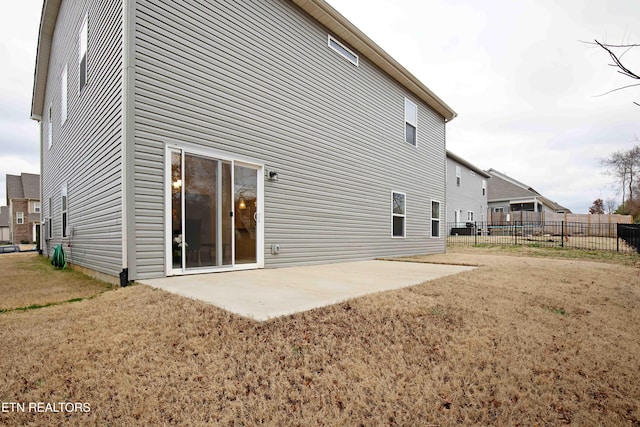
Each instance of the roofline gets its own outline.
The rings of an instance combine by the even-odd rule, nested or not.
[[[456,117],[457,113],[414,76],[354,25],[327,3],[323,0],[290,0],[363,55],[439,113],[449,122]]]
[[[61,0],[44,0],[42,10],[39,31],[34,74],[34,83],[32,95],[31,114],[31,119],[41,121],[44,107],[44,95],[49,65],[49,60],[51,49],[53,33],[58,14],[60,8]]]
[[[488,173],[483,170],[460,157],[448,150],[446,150],[446,153],[447,157],[463,165],[477,173],[482,176],[486,178],[490,178],[492,177]]]
[[[295,4],[322,24],[352,47],[361,53],[390,76],[443,116],[446,121],[451,121],[457,116],[456,112],[381,48],[338,12],[323,0],[290,0]],[[53,33],[60,6],[61,0],[44,0],[38,39],[31,110],[31,118],[38,121],[42,121],[42,114],[44,107],[44,97]]]
[[[509,182],[526,190],[534,193],[541,196],[542,195],[530,186],[519,181],[507,175],[492,168],[490,168],[487,172],[490,174]]]

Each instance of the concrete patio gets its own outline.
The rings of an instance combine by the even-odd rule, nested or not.
[[[253,270],[179,276],[138,281],[140,283],[162,289],[184,296],[205,301],[232,312],[259,321],[325,306],[367,294],[401,288],[418,284],[449,275],[471,270],[476,267],[372,260],[366,261],[271,269]]]

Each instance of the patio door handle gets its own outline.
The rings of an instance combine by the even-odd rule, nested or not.
[[[258,212],[256,212],[258,211],[254,212],[253,217],[255,222],[259,221],[258,220],[257,218],[258,216]]]

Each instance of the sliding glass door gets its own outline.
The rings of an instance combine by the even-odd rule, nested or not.
[[[188,152],[181,150],[170,150],[171,164],[170,168],[171,220],[170,245],[171,249],[169,266],[172,274],[213,269],[233,269],[238,264],[243,267],[259,266],[258,247],[261,230],[259,226],[261,183],[260,167]]]

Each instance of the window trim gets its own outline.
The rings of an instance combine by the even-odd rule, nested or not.
[[[68,107],[68,86],[67,88],[68,82],[68,67],[65,63],[61,78],[61,126],[64,125],[67,119]]]
[[[16,212],[16,224],[19,225],[23,225],[24,223],[24,212]]]
[[[61,237],[65,238],[68,237],[68,231],[67,233],[68,223],[68,201],[67,186],[68,185],[64,184],[61,189]]]
[[[430,238],[442,238],[441,233],[441,229],[442,219],[441,221],[442,213],[442,204],[439,200],[431,199],[431,206],[430,210],[431,220],[430,225],[431,223],[431,227]],[[434,203],[438,203],[438,218],[434,217],[434,211],[433,207]],[[435,229],[433,225],[436,220],[439,225]],[[434,235],[434,230],[437,230],[437,235]]]
[[[409,99],[405,97],[404,100],[404,123],[405,121],[404,130],[404,142],[416,147],[418,146],[418,105]],[[408,112],[407,105],[409,103],[414,107],[415,113],[415,123],[412,123],[409,119],[407,115],[407,110]],[[413,126],[414,130],[415,139],[414,143],[407,141],[407,125]]]
[[[346,46],[330,34],[328,34],[328,39],[327,43],[329,48],[330,48],[336,52],[341,56],[346,59],[354,65],[359,67],[359,56]],[[353,56],[349,58],[349,54]]]
[[[406,239],[407,215],[407,198],[405,192],[397,191],[393,190],[391,193],[391,238],[398,239]],[[395,194],[401,194],[403,197],[404,206],[403,207],[403,214],[399,214],[394,212]],[[394,233],[394,221],[395,217],[399,217],[403,218],[403,227],[401,236],[396,236]]]
[[[52,231],[52,224],[53,210],[53,206],[52,197],[49,197],[48,201],[49,207],[47,221],[47,235],[48,239],[52,239],[53,234]]]
[[[84,18],[79,34],[79,56],[78,60],[79,78],[79,94],[82,94],[83,89],[85,88],[88,82],[88,13]],[[83,67],[84,69],[84,81],[83,78]]]

